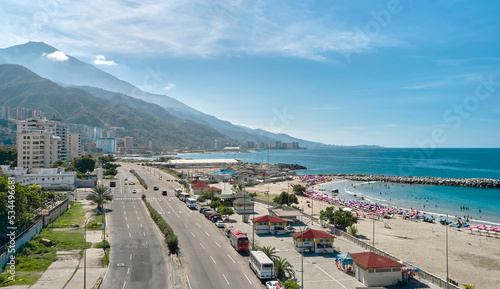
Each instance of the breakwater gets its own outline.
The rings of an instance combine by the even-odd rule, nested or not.
[[[333,176],[340,178],[355,181],[360,181],[367,182],[372,181],[385,182],[409,184],[437,185],[448,186],[472,187],[485,188],[500,188],[500,180],[496,179],[472,178],[449,178],[427,177],[396,176],[378,175],[342,174],[334,174]]]

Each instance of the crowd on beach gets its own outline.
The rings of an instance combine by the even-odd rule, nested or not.
[[[427,212],[411,209],[406,209],[393,207],[391,208],[383,206],[379,204],[360,200],[343,200],[320,191],[315,191],[315,186],[321,183],[330,182],[334,180],[331,176],[300,176],[295,179],[304,185],[306,189],[302,196],[328,203],[332,205],[336,204],[345,208],[350,211],[358,217],[379,218],[393,218],[400,215],[403,219],[412,220],[420,220],[424,222],[434,223],[435,219],[433,215],[427,215]],[[469,223],[469,218],[465,217],[454,216],[454,222],[446,219],[442,219],[439,221],[441,224],[463,229],[481,233],[492,235],[500,234],[500,226],[485,225],[481,224],[471,226]],[[437,217],[442,218],[442,216]]]

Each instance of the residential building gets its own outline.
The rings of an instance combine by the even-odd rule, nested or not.
[[[133,144],[133,137],[128,136],[124,138],[124,144],[125,150],[132,150],[134,149]]]
[[[107,153],[114,154],[117,152],[117,140],[114,138],[98,138],[96,141],[96,146],[97,148],[101,148],[103,151],[103,153]]]
[[[17,162],[18,166],[26,168],[37,168],[50,167],[52,163],[53,163],[59,159],[59,147],[61,142],[60,137],[53,135],[52,133],[42,129],[18,129],[17,136],[17,152],[18,150]]]
[[[28,186],[36,184],[46,189],[74,190],[75,188],[76,172],[66,172],[64,168],[38,168],[28,169],[17,167],[13,170],[9,170],[9,166],[2,166],[2,173],[7,175],[10,177],[14,177],[15,181],[22,185]]]
[[[81,144],[81,135],[78,133],[69,133],[69,139],[68,143],[69,153],[69,158],[71,159],[78,158],[83,155]]]

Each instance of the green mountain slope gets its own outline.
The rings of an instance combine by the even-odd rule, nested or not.
[[[11,108],[27,107],[40,110],[46,116],[59,118],[68,123],[74,123],[102,127],[112,126],[125,127],[127,135],[134,136],[136,145],[147,145],[148,140],[155,139],[160,141],[160,145],[172,147],[198,147],[211,142],[217,138],[224,139],[226,136],[212,129],[187,121],[176,119],[172,115],[172,122],[163,120],[141,109],[131,107],[105,99],[100,99],[83,90],[75,88],[70,89],[62,87],[48,80],[41,77],[22,66],[6,64],[0,66],[0,103]]]

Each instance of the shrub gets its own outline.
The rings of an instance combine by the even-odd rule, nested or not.
[[[170,254],[176,254],[179,248],[178,245],[178,238],[176,235],[172,234],[171,234],[167,236],[166,241],[167,246],[169,250]]]

